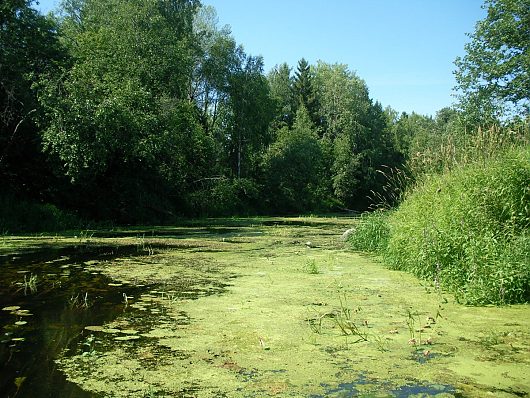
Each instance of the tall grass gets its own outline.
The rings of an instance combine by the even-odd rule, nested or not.
[[[500,158],[484,164],[478,162],[424,180],[389,218],[390,237],[383,256],[390,267],[409,271],[422,278],[429,279],[455,292],[462,301],[475,304],[524,302],[530,300],[529,234],[530,218],[530,150],[509,151]]]
[[[455,293],[457,298],[468,304],[500,304],[530,302],[530,165],[529,124],[517,130],[493,128],[478,131],[473,135],[448,135],[437,150],[427,148],[410,159],[408,165],[411,178],[400,194],[403,201],[395,211],[377,212],[362,217],[350,241],[355,250],[369,251],[381,254],[385,262],[393,268],[408,271]]]
[[[349,242],[354,250],[363,252],[382,253],[386,248],[388,244],[389,234],[389,229],[388,218],[391,212],[382,210],[377,210],[371,213],[363,213],[359,219],[354,229],[354,231],[349,238]]]
[[[420,150],[410,154],[405,168],[414,180],[421,180],[425,174],[437,174],[470,164],[478,162],[485,163],[505,152],[530,145],[530,122],[514,128],[492,126],[488,128],[478,128],[476,132],[454,131],[436,139],[437,143],[433,145],[428,145]]]

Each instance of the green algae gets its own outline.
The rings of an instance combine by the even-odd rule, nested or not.
[[[160,236],[149,236],[149,229],[125,230],[110,238],[94,235],[92,244],[129,245],[137,241],[139,247],[158,247],[137,256],[83,262],[88,271],[104,273],[118,283],[149,286],[143,294],[128,299],[124,314],[111,323],[91,327],[96,334],[86,337],[100,342],[89,355],[66,353],[58,362],[68,379],[85,389],[104,396],[127,397],[160,396],[231,397],[294,396],[456,396],[481,397],[485,395],[506,396],[530,394],[530,307],[526,305],[506,307],[465,307],[455,302],[452,296],[422,284],[412,276],[385,268],[371,259],[344,249],[341,235],[356,222],[353,218],[293,218],[233,220],[216,220],[212,228],[198,224],[171,230],[156,229]],[[365,338],[361,339],[351,331],[354,325]],[[351,327],[345,333],[340,322]],[[109,329],[115,333],[97,333]]]

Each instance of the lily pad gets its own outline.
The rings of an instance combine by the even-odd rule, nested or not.
[[[20,309],[22,307],[18,306],[8,306],[1,309],[4,311],[15,311]]]
[[[101,332],[104,331],[105,328],[102,326],[86,326],[85,329],[91,331],[97,332]]]
[[[11,341],[16,342],[20,342],[25,341],[25,338],[21,337],[17,338],[12,338]]]
[[[120,330],[119,329],[111,328],[105,328],[101,330],[103,331],[102,332],[111,334],[115,334],[120,332]]]
[[[137,330],[131,329],[125,329],[121,330],[121,333],[131,335],[137,334],[138,332]]]
[[[124,285],[121,283],[108,283],[108,286],[118,287]]]
[[[23,316],[33,316],[33,314],[28,311],[30,310],[18,310],[11,312],[12,315]]]
[[[21,326],[25,325],[29,322],[25,321],[18,321],[14,323],[16,324],[14,325]]]
[[[119,341],[137,340],[141,337],[137,335],[126,335],[124,336],[119,336],[114,338],[114,340]]]

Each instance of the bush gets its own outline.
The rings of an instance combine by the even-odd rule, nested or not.
[[[427,178],[415,189],[389,218],[390,236],[384,254],[386,262],[394,268],[409,271],[420,277],[431,280],[453,291],[465,302],[473,304],[526,302],[530,300],[529,234],[530,210],[530,149],[509,152],[498,158],[453,169],[441,175]]]
[[[9,196],[2,196],[0,199],[0,233],[56,231],[79,227],[81,223],[80,219],[74,215],[63,211],[50,204],[42,204],[25,201]]]

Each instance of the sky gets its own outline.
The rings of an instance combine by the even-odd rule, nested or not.
[[[294,69],[301,58],[305,58],[312,65],[319,60],[329,63],[345,64],[367,83],[372,99],[401,112],[413,112],[434,116],[438,110],[454,103],[453,88],[456,84],[453,74],[455,57],[465,55],[464,44],[470,40],[466,33],[473,33],[476,22],[487,16],[481,0],[202,0],[203,5],[212,5],[217,11],[220,26],[230,25],[233,36],[238,44],[242,44],[247,54],[261,55],[264,59],[266,73],[275,66],[285,62]],[[41,0],[37,8],[45,13],[53,9],[58,0]]]

